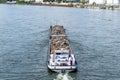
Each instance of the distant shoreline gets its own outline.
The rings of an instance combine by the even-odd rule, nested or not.
[[[42,3],[31,3],[31,5],[35,5],[46,6],[54,6],[67,7],[74,7],[75,4],[69,3],[61,3],[51,2],[53,3],[49,2],[46,2]]]
[[[5,3],[2,4],[22,4],[32,5],[45,6],[52,6],[65,7],[72,7],[81,8],[94,9],[99,9],[112,10],[120,10],[120,6],[118,5],[103,5],[105,4],[98,5],[84,4],[80,3],[76,3],[70,2],[66,3],[60,2],[62,3],[54,2],[44,2],[40,3],[40,2],[35,3],[37,2],[23,3],[9,2]],[[0,3],[1,4],[3,3]]]

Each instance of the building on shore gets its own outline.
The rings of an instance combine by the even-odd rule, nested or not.
[[[89,0],[89,4],[104,4],[105,2],[105,0]]]
[[[16,2],[16,0],[7,0],[6,3],[11,4],[17,3]]]
[[[116,5],[120,4],[120,0],[107,0],[107,4],[111,4]]]
[[[42,0],[35,0],[36,3],[42,3],[44,1]]]
[[[120,4],[120,0],[89,0],[89,4],[101,4],[114,5],[119,5]]]

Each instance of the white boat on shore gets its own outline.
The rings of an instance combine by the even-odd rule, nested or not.
[[[49,46],[48,61],[47,63],[48,69],[52,70],[50,71],[60,72],[64,70],[68,72],[72,71],[76,71],[77,67],[76,61],[73,52],[72,54],[72,50],[71,50],[69,42],[66,37],[65,31],[63,27],[64,26],[58,25],[53,25],[55,26],[51,26],[50,29],[50,37]]]

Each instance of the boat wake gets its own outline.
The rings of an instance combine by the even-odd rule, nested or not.
[[[69,73],[59,73],[56,78],[56,79],[53,80],[73,80],[73,78],[69,75],[67,74]]]

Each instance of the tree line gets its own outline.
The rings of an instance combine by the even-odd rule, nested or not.
[[[0,3],[4,3],[8,0],[0,0]]]

